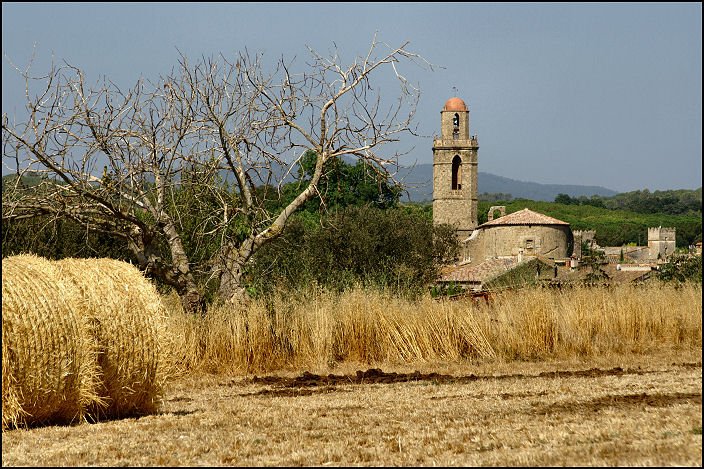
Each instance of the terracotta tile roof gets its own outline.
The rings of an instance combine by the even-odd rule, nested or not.
[[[507,225],[569,225],[569,223],[533,211],[527,208],[492,220],[480,225],[480,227]]]
[[[601,248],[607,256],[610,255],[620,255],[621,251],[625,255],[644,250],[647,251],[649,248],[646,246],[621,246],[623,247],[615,246],[610,246],[608,247],[603,247]]]
[[[444,282],[473,283],[483,283],[519,265],[516,257],[511,258],[498,258],[486,260],[479,264],[474,265],[450,266],[442,270],[439,281]]]
[[[634,270],[633,271],[627,270],[618,270],[616,265],[612,264],[607,264],[609,265],[603,267],[608,276],[609,275],[612,281],[618,283],[627,283],[642,280],[651,276],[652,272],[651,270],[640,270],[642,271]]]
[[[609,278],[607,283],[627,283],[645,280],[653,274],[650,270],[642,271],[618,270],[616,264],[606,264],[601,266],[602,270],[606,273]],[[558,272],[558,280],[566,282],[582,282],[591,271],[588,267],[583,267],[579,269],[572,271],[568,268],[560,268]]]

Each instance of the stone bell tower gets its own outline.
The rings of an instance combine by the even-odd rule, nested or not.
[[[448,223],[456,226],[458,238],[462,240],[468,237],[478,224],[478,202],[477,183],[478,161],[478,141],[476,136],[470,136],[470,114],[467,106],[461,98],[455,97],[448,99],[441,111],[441,135],[433,143],[433,224]]]

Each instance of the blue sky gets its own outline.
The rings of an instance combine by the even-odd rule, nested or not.
[[[519,180],[547,183],[597,185],[619,191],[694,188],[702,186],[702,12],[700,3],[511,4],[415,3],[245,3],[220,4],[190,3],[40,4],[2,2],[2,112],[11,116],[22,113],[23,84],[8,63],[7,56],[20,67],[27,64],[36,43],[35,71],[47,71],[52,58],[67,61],[85,70],[90,82],[104,75],[123,85],[133,84],[140,76],[156,79],[176,65],[179,50],[192,58],[220,54],[231,55],[245,48],[265,52],[265,59],[297,57],[296,63],[304,68],[308,45],[320,52],[331,51],[334,43],[347,59],[366,52],[376,31],[380,39],[394,46],[408,40],[412,49],[439,67],[432,71],[408,66],[402,71],[422,90],[417,119],[422,136],[402,142],[405,148],[414,148],[407,162],[432,163],[432,134],[439,132],[439,111],[456,88],[471,110],[472,133],[479,135],[479,170]],[[379,86],[390,86],[390,77],[379,76]]]

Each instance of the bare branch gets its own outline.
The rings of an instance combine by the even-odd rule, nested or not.
[[[375,37],[365,54],[344,65],[336,49],[327,58],[310,49],[310,62],[301,69],[282,58],[269,66],[262,55],[242,51],[231,62],[222,56],[191,61],[181,53],[175,70],[154,82],[142,78],[131,88],[121,88],[107,78],[89,86],[85,72],[67,62],[40,77],[31,77],[30,70],[12,66],[26,81],[27,118],[19,124],[2,115],[3,165],[19,176],[3,193],[3,220],[21,220],[33,216],[63,217],[90,230],[107,233],[126,240],[141,266],[177,288],[184,298],[197,290],[193,272],[207,272],[220,279],[220,296],[227,297],[240,282],[244,265],[261,246],[279,235],[293,213],[314,196],[325,200],[318,187],[328,161],[345,156],[363,158],[378,175],[387,176],[398,160],[399,149],[386,150],[410,133],[419,91],[409,83],[401,64],[429,65],[421,56],[407,50],[407,42],[393,49]],[[400,87],[396,100],[382,95],[372,79],[387,68]],[[295,178],[307,150],[317,155],[311,177],[299,180],[293,196],[287,183]],[[29,173],[42,176],[42,184],[34,188],[21,187]]]

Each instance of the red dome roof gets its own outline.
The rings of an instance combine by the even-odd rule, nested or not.
[[[446,101],[444,108],[445,111],[469,111],[464,101],[457,97],[452,97]]]

